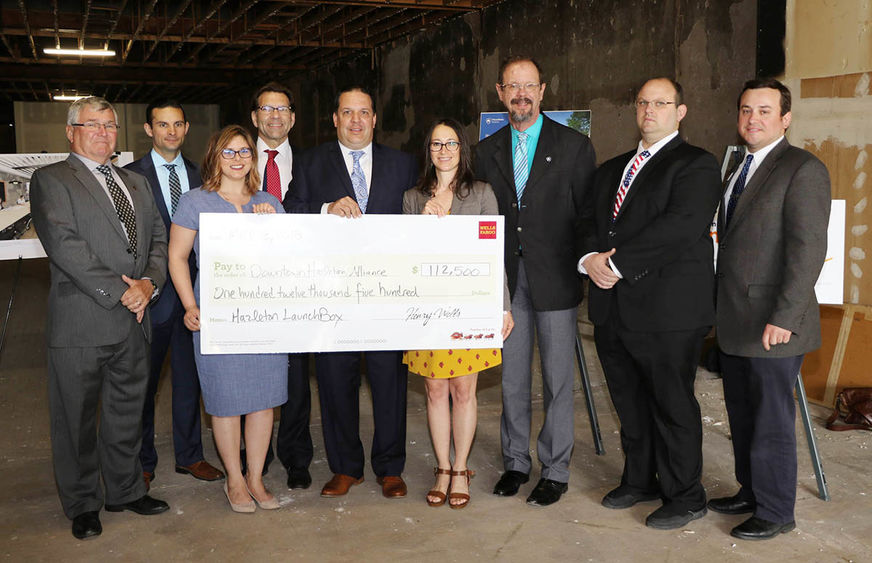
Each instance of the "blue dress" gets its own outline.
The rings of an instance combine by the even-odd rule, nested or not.
[[[194,351],[205,408],[211,416],[237,416],[282,405],[287,401],[288,354],[201,354],[200,335],[199,331],[193,333]],[[222,198],[217,192],[209,192],[198,188],[181,195],[172,223],[198,232],[195,238],[193,247],[199,269],[199,213],[237,213],[236,207]],[[269,203],[280,213],[284,213],[284,209],[275,197],[262,190],[253,195],[248,204],[242,207],[243,211],[250,213],[254,204]],[[198,306],[200,302],[199,273],[193,287]]]

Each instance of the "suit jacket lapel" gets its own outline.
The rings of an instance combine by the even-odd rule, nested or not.
[[[743,215],[747,209],[749,209],[754,199],[760,192],[768,177],[774,169],[778,161],[789,145],[785,137],[778,145],[776,145],[760,164],[758,163],[757,168],[753,175],[746,185],[736,205],[733,215],[730,220],[730,224],[735,224],[735,221]]]
[[[349,196],[356,200],[356,199],[348,170],[345,163],[344,157],[337,141],[331,144],[329,151],[330,151],[330,158],[334,167],[335,171],[339,178],[348,196]]]
[[[79,158],[71,154],[67,160],[73,171],[75,177],[85,188],[100,208],[106,215],[118,234],[126,240],[126,236],[114,205],[104,189],[94,175]]]
[[[621,217],[624,211],[630,203],[640,191],[644,189],[645,182],[649,176],[656,173],[656,168],[659,163],[668,156],[669,152],[684,142],[680,136],[676,136],[652,156],[648,160],[636,175],[632,182],[619,211],[616,221]],[[619,185],[623,178],[619,178]],[[635,158],[635,152],[631,157]]]
[[[511,134],[510,125],[507,125],[494,134],[496,140],[492,157],[496,163],[498,169],[503,176],[507,185],[515,192],[513,165],[513,157],[511,149]]]
[[[144,220],[146,215],[145,207],[151,207],[151,202],[146,190],[138,189],[134,176],[126,170],[111,165],[121,178],[130,195],[133,205],[135,216],[135,224],[137,244],[137,254],[140,258],[147,253],[150,241],[146,241]],[[120,220],[118,222],[120,226]]]
[[[151,152],[142,159],[142,167],[144,174],[152,188],[153,193],[156,204],[167,229],[169,229],[171,223],[171,219],[168,206],[164,198],[163,193],[151,155]]]
[[[525,188],[525,192],[529,189],[533,188],[538,181],[545,173],[552,162],[552,158],[550,152],[555,143],[555,132],[551,120],[543,115],[543,123],[539,138],[533,158],[531,170]]]

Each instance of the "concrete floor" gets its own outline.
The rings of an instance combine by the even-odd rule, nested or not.
[[[405,500],[384,500],[369,467],[363,483],[341,499],[321,499],[318,490],[330,476],[323,449],[319,412],[313,412],[312,428],[316,451],[312,469],[315,484],[307,491],[290,493],[284,485],[286,475],[276,463],[265,480],[281,501],[282,510],[242,516],[231,512],[219,484],[200,482],[173,472],[169,384],[163,379],[158,400],[158,447],[161,457],[151,494],[170,503],[171,511],[157,516],[100,512],[105,532],[98,539],[75,541],[59,504],[52,475],[46,394],[43,326],[48,277],[46,260],[25,261],[0,365],[0,558],[11,561],[282,560],[325,561],[408,559],[419,561],[546,561],[557,560],[616,561],[871,561],[872,553],[872,479],[869,474],[872,434],[860,432],[831,433],[822,428],[827,409],[811,407],[832,500],[821,502],[799,422],[799,477],[796,530],[767,542],[743,542],[729,537],[729,529],[745,518],[712,513],[680,530],[658,531],[645,528],[643,519],[658,506],[648,502],[620,512],[600,507],[600,498],[619,481],[622,462],[616,419],[593,348],[590,324],[580,323],[607,455],[595,456],[582,391],[576,391],[576,440],[569,491],[558,504],[537,510],[523,503],[532,483],[514,498],[498,498],[489,492],[502,470],[499,451],[500,378],[499,369],[481,375],[479,388],[479,429],[469,465],[478,472],[472,483],[470,507],[461,511],[426,506],[423,496],[432,483],[433,458],[427,432],[423,385],[417,376],[409,380],[406,480],[411,494]],[[720,380],[701,369],[696,384],[703,415],[705,462],[703,480],[710,498],[734,493],[732,455]],[[0,261],[0,303],[5,314],[16,263]],[[367,443],[372,432],[365,386],[362,392],[362,437]],[[219,463],[208,429],[204,437],[209,461]],[[541,406],[541,384],[536,384],[537,406]],[[537,429],[541,422],[541,407],[533,423]]]

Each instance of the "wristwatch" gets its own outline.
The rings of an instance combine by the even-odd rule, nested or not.
[[[156,283],[152,279],[148,278],[145,278],[151,283],[153,290],[153,292],[149,301],[149,304],[154,303],[157,299],[159,295],[159,289]]]

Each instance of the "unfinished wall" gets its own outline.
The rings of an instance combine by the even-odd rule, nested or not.
[[[377,49],[374,57],[362,56],[302,78],[295,135],[305,147],[335,138],[326,102],[338,86],[353,80],[377,87],[378,141],[418,153],[423,134],[432,119],[442,116],[457,117],[477,139],[479,112],[503,110],[494,89],[500,60],[511,54],[530,54],[540,61],[547,86],[544,109],[592,109],[592,138],[600,161],[632,148],[639,141],[631,103],[634,90],[647,78],[660,75],[676,76],[684,86],[689,113],[681,128],[689,141],[704,147],[721,157],[725,146],[735,142],[735,99],[741,84],[753,74],[756,38],[756,0],[725,0],[535,1],[509,0],[479,13],[451,19],[439,28],[413,35]]]

